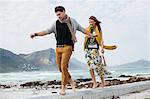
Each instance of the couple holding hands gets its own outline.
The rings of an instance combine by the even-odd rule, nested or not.
[[[31,38],[33,38],[37,36],[42,36],[47,35],[53,33],[55,34],[56,42],[56,62],[61,73],[61,88],[60,95],[64,95],[67,93],[65,92],[66,86],[69,82],[70,83],[72,87],[73,91],[75,91],[75,83],[72,79],[70,74],[68,71],[68,66],[70,58],[74,49],[74,45],[76,41],[77,43],[77,39],[75,35],[76,31],[77,30],[85,34],[86,34],[84,44],[85,58],[86,58],[89,69],[93,83],[93,88],[94,88],[98,87],[99,83],[98,85],[95,78],[94,70],[96,71],[100,78],[102,83],[101,83],[103,88],[105,85],[104,75],[105,73],[105,65],[107,64],[102,64],[102,59],[104,59],[104,57],[102,57],[101,58],[100,53],[103,54],[105,49],[111,50],[116,49],[116,46],[105,46],[103,40],[102,35],[102,31],[100,25],[101,22],[100,21],[95,18],[97,17],[91,16],[89,18],[89,25],[86,29],[81,26],[75,19],[71,18],[66,14],[65,9],[63,6],[57,6],[56,8],[55,6],[55,11],[56,15],[58,18],[48,29],[43,31],[31,34]],[[101,46],[101,50],[99,53],[100,48]]]

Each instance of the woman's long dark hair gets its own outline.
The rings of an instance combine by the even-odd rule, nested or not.
[[[100,21],[94,16],[90,16],[89,19],[91,19],[95,21],[97,26],[98,26],[99,33],[101,30],[100,24],[102,22]]]

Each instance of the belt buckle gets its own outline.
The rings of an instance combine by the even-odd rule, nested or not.
[[[57,45],[57,47],[64,47],[64,45]]]

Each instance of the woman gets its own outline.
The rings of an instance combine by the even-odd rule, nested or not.
[[[104,48],[107,49],[112,50],[116,48],[116,46],[104,46],[104,44],[102,36],[102,31],[100,25],[101,22],[100,21],[95,18],[97,17],[91,16],[89,19],[89,25],[87,29],[87,31],[88,31],[94,35],[98,35],[97,36],[96,38],[91,38],[87,36],[85,38],[84,44],[85,56],[86,60],[87,58],[87,63],[89,67],[91,77],[92,77],[93,84],[93,88],[94,88],[98,87],[99,83],[98,85],[95,78],[94,69],[100,77],[100,78],[102,82],[101,84],[103,84],[100,86],[104,87],[105,86],[104,73],[104,66],[102,66],[101,62],[101,58],[99,53],[100,45],[101,47],[101,51],[102,55],[104,52]]]

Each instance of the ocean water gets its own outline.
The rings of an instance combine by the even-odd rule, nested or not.
[[[150,75],[150,67],[142,67],[136,68],[138,67],[132,68],[128,68],[114,67],[116,68],[112,67],[107,69],[112,73],[113,78],[114,77],[118,77],[120,75],[129,75],[136,76],[137,74],[144,75]]]
[[[31,72],[27,72],[11,73],[0,73],[0,84],[4,84],[9,83],[11,84],[16,83],[21,83],[31,81],[40,81],[57,80],[61,80],[61,73],[57,71],[35,71]],[[150,76],[150,67],[146,68],[118,68],[110,67],[106,69],[113,74],[109,75],[105,75],[108,76],[112,76],[113,78],[117,78],[121,75],[134,75],[132,76],[139,74],[149,74]],[[88,70],[71,70],[73,71],[69,71],[73,79],[84,78],[90,78],[90,74]],[[96,78],[99,78],[97,75]]]
[[[61,80],[61,73],[57,71],[35,71],[31,72],[26,72],[10,73],[0,73],[0,84],[4,84],[9,83],[9,84],[18,83],[22,83],[30,81],[42,81],[57,80]],[[90,77],[90,75],[88,71],[86,70],[72,70],[74,71],[69,71],[72,76],[73,79],[81,78],[85,78]]]

